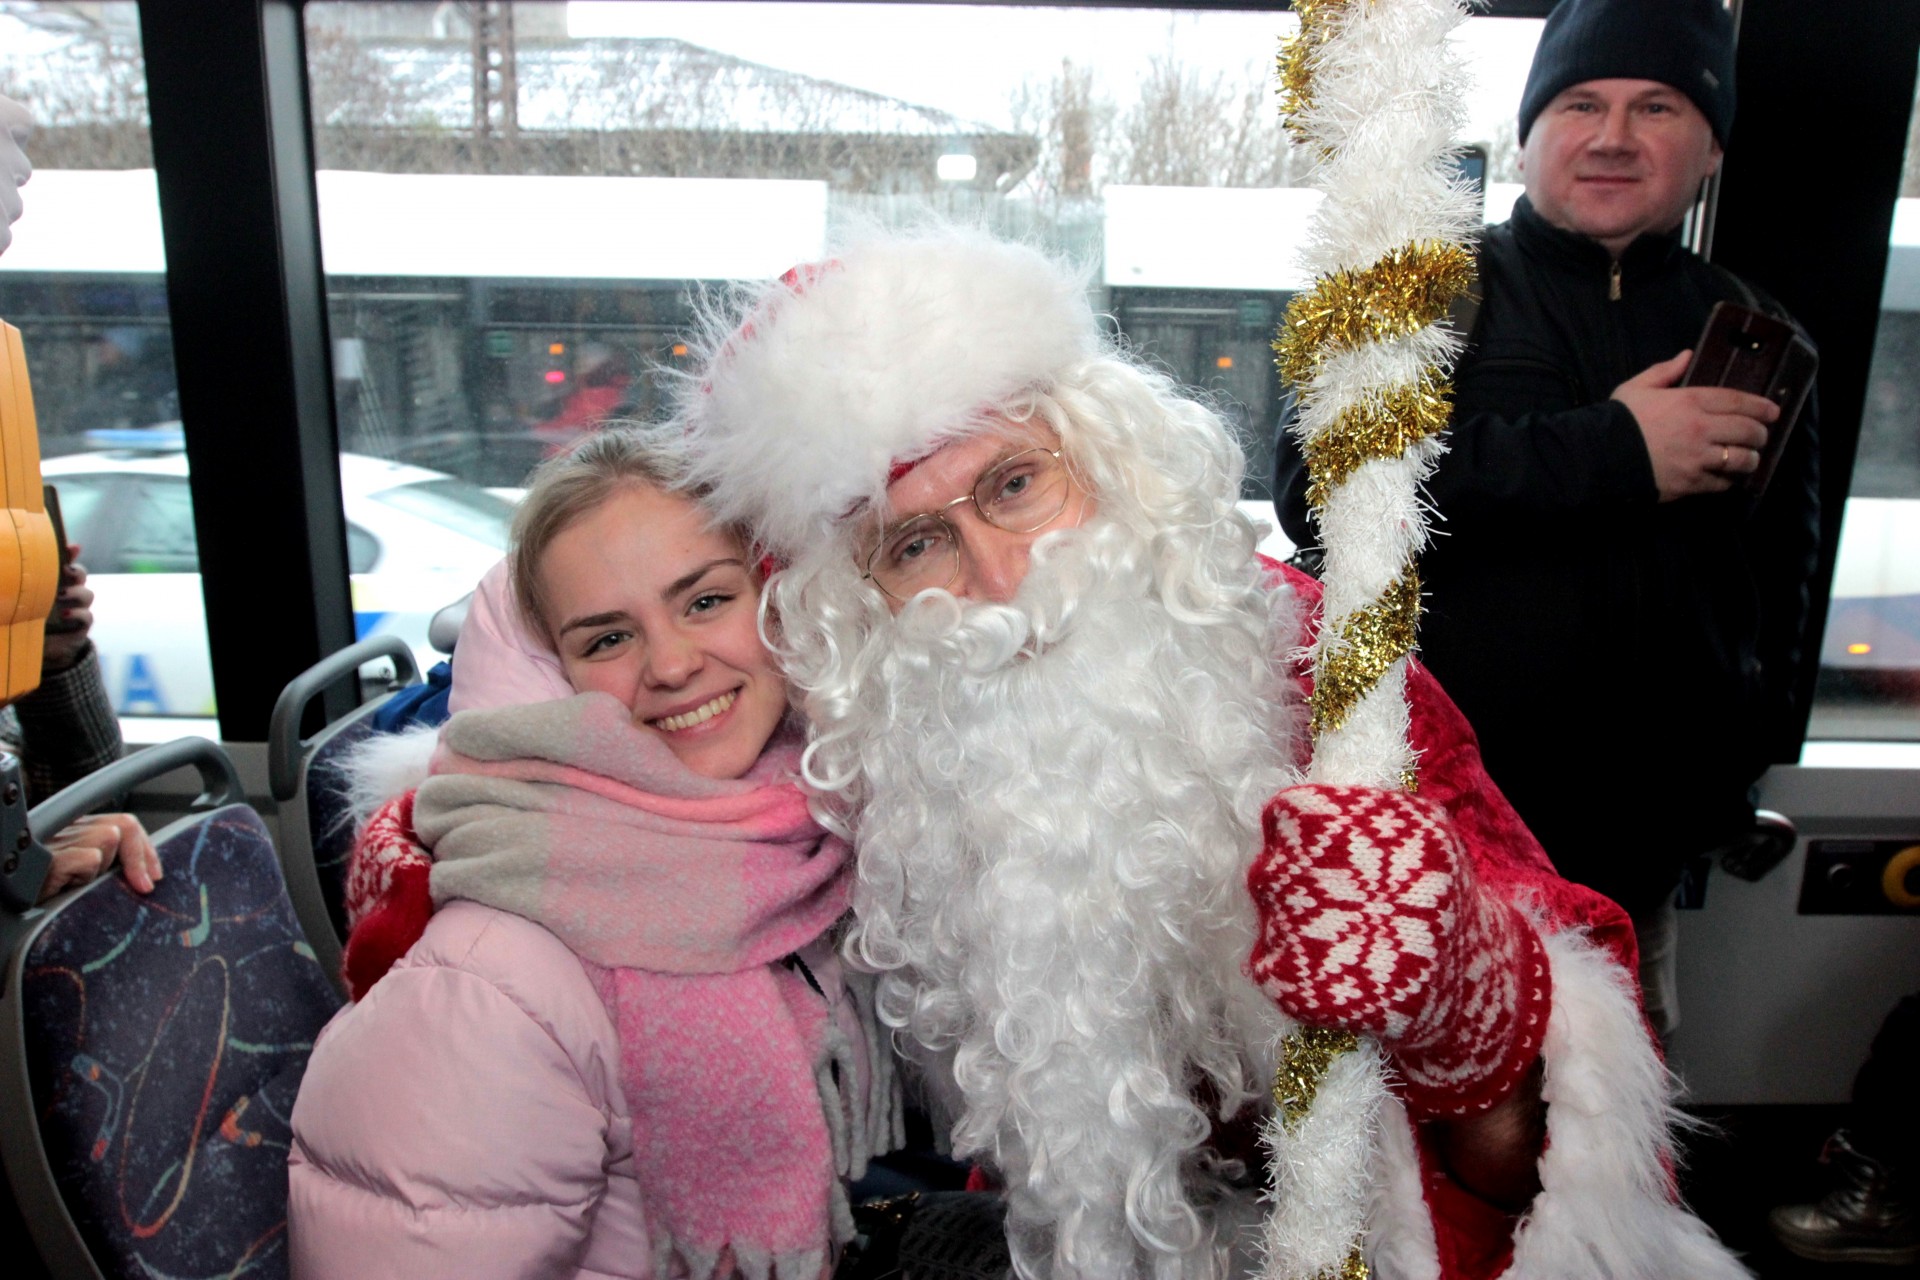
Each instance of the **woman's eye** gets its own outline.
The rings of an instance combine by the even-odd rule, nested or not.
[[[609,632],[597,635],[590,639],[582,651],[582,656],[591,656],[611,650],[626,639],[628,633],[620,632]]]
[[[714,610],[734,598],[730,593],[714,592],[708,592],[695,597],[689,604],[689,613],[701,613]]]

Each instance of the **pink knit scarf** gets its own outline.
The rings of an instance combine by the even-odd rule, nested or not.
[[[836,1095],[828,1004],[805,971],[781,962],[824,934],[846,909],[851,864],[846,847],[814,823],[794,782],[798,744],[780,738],[741,781],[716,781],[693,775],[612,696],[588,694],[537,705],[461,713],[448,723],[414,807],[415,828],[434,855],[433,900],[471,899],[537,921],[586,961],[620,1036],[623,1084],[633,1123],[634,1160],[652,1237],[656,1275],[671,1274],[676,1256],[697,1280],[733,1273],[815,1280],[830,1263],[838,1169],[829,1112],[861,1107]]]

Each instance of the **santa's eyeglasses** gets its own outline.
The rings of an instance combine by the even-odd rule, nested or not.
[[[958,534],[942,513],[970,501],[986,523],[1009,533],[1029,533],[1044,527],[1065,509],[1070,485],[1061,450],[1035,447],[1017,452],[994,463],[981,474],[970,491],[929,512],[914,516],[885,529],[865,558],[865,577],[891,598],[904,602],[921,591],[949,586],[958,576],[960,561]]]

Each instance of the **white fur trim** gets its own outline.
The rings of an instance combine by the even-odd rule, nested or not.
[[[1553,1005],[1544,1046],[1548,1149],[1540,1164],[1543,1189],[1517,1231],[1510,1280],[1735,1280],[1751,1276],[1704,1223],[1670,1197],[1664,1156],[1671,1152],[1676,1082],[1658,1058],[1640,1013],[1633,978],[1599,948],[1576,932],[1561,932],[1545,939],[1553,981]]]
[[[1543,1049],[1548,1148],[1539,1166],[1544,1187],[1518,1228],[1508,1280],[1746,1280],[1751,1276],[1698,1218],[1670,1198],[1665,1162],[1677,1116],[1673,1106],[1675,1082],[1658,1059],[1639,1012],[1632,979],[1612,958],[1575,930],[1545,937],[1553,983],[1553,1005]],[[1382,1115],[1367,1258],[1379,1280],[1440,1280],[1438,1253],[1410,1123],[1397,1100]]]
[[[394,733],[375,733],[351,748],[341,764],[347,778],[347,792],[353,829],[358,832],[378,808],[389,800],[419,786],[426,779],[429,759],[438,741],[439,725],[415,725]]]
[[[708,505],[719,520],[748,522],[775,552],[792,560],[849,511],[884,494],[891,463],[923,457],[964,430],[977,415],[1100,350],[1101,337],[1080,276],[1036,250],[966,230],[857,243],[801,280],[775,282],[761,291],[745,319],[729,333],[708,335],[704,380],[684,388],[681,412],[688,424],[695,482],[711,487]]]
[[[1431,1216],[1425,1200],[1422,1174],[1413,1129],[1402,1102],[1391,1097],[1382,1112],[1378,1129],[1373,1199],[1369,1207],[1369,1236],[1368,1261],[1377,1280],[1440,1280],[1437,1242]]]

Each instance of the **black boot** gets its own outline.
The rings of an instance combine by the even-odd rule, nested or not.
[[[1844,1129],[1830,1136],[1820,1159],[1831,1168],[1834,1186],[1818,1203],[1780,1206],[1770,1212],[1770,1227],[1783,1246],[1797,1255],[1817,1261],[1906,1265],[1920,1263],[1920,1215],[1916,1215],[1911,1186],[1902,1185],[1886,1164],[1855,1149]]]

